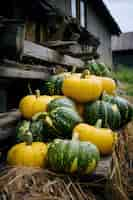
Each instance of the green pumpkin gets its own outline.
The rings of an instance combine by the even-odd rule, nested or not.
[[[36,114],[33,118],[33,120],[42,119],[43,119],[45,126],[49,127],[50,128],[50,132],[51,136],[55,137],[64,138],[70,138],[73,129],[77,124],[82,122],[82,119],[77,112],[73,109],[65,107],[58,107],[47,113],[40,113]],[[49,131],[48,128],[47,130]]]
[[[118,106],[121,116],[122,125],[123,125],[131,121],[133,117],[133,106],[125,99],[121,97],[117,96],[112,96],[105,94],[103,94],[102,99],[103,100],[112,104],[116,104]]]
[[[59,107],[55,109],[50,112],[49,115],[52,121],[52,122],[56,129],[60,131],[63,135],[67,137],[67,135],[70,135],[71,134],[73,129],[75,125],[82,122],[82,120],[78,113],[74,110],[70,108],[64,107]]]
[[[16,139],[18,143],[25,141],[23,139],[23,134],[26,132],[30,132],[32,133],[33,141],[43,141],[44,135],[44,125],[42,121],[40,120],[32,122],[30,121],[24,120],[20,122],[19,122],[16,129]]]
[[[112,75],[111,71],[108,66],[103,63],[99,62],[100,63],[93,61],[89,63],[84,67],[90,70],[88,71],[92,72],[90,73],[98,76],[100,76],[112,77]]]
[[[76,109],[76,106],[74,102],[74,101],[69,98],[64,96],[65,97],[58,98],[51,101],[50,102],[48,105],[48,109],[47,107],[48,112],[49,112],[58,107],[67,107],[73,109],[77,110]]]
[[[98,162],[100,159],[100,155],[99,151],[95,145],[88,142],[83,142],[75,140],[67,140],[55,139],[54,141],[49,144],[48,149],[48,165],[51,169],[55,171],[71,173],[84,174],[90,174],[94,172],[98,163]]]
[[[42,85],[40,89],[41,93],[41,94],[45,94],[53,96],[51,95],[62,95],[62,90],[61,92],[62,84],[64,77],[70,74],[69,72],[65,72],[67,73],[62,73],[55,75],[50,76],[44,83],[44,85]]]
[[[98,119],[102,119],[102,127],[108,127],[114,130],[120,128],[121,122],[121,118],[119,110],[116,104],[111,104],[107,102],[98,100],[96,101],[91,103],[87,103],[85,107],[84,116],[85,114],[85,119],[86,123],[93,125],[95,125]]]

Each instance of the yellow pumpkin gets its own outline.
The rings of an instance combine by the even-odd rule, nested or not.
[[[49,96],[45,95],[40,95],[38,91],[37,90],[37,94],[35,95],[29,95],[22,98],[19,104],[19,109],[23,117],[27,119],[31,119],[33,115],[39,112],[47,111],[47,106],[48,104],[53,98]]]
[[[47,149],[47,145],[45,143],[41,142],[32,142],[32,138],[31,140],[30,137],[32,137],[30,132],[26,133],[29,138],[29,139],[25,142],[20,143],[15,145],[8,151],[7,158],[7,163],[10,165],[23,166],[40,167],[45,167],[46,163]]]
[[[99,128],[83,123],[81,123],[76,126],[73,131],[73,137],[75,137],[79,139],[81,141],[87,141],[91,142],[97,146],[101,153],[101,154],[106,155],[110,154],[112,152],[114,144],[116,141],[116,133],[112,132],[112,130],[111,129],[103,128]]]
[[[113,94],[112,95],[115,93],[117,85],[116,87],[116,85],[115,81],[112,79],[108,77],[98,77],[101,79],[102,83],[103,91],[104,91],[109,94]]]
[[[92,76],[91,75],[86,73],[86,71],[85,70],[81,76],[71,76],[64,79],[62,86],[62,92],[64,95],[72,98],[78,102],[82,102],[81,103],[90,101],[95,100],[99,98],[102,92],[102,84],[101,80],[96,77]]]

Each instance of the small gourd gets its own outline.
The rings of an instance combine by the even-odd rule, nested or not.
[[[104,128],[100,128],[101,126],[101,120],[98,120],[96,126],[89,125],[84,123],[79,124],[74,128],[73,133],[73,137],[75,137],[79,139],[81,141],[88,141],[96,145],[100,151],[101,154],[104,155],[108,155],[112,153],[113,147],[115,143],[116,137],[117,135],[110,129]]]
[[[39,167],[45,167],[46,163],[47,150],[47,146],[45,143],[41,142],[32,142],[32,134],[29,132],[25,132],[23,136],[23,138],[25,142],[20,143],[15,145],[8,151],[7,158],[7,162],[9,165],[18,166],[22,166]]]
[[[100,79],[94,76],[91,76],[87,69],[80,75],[82,76],[72,76],[65,78],[62,84],[62,92],[64,95],[69,97],[77,101],[82,103],[98,99],[100,96],[102,92],[102,83]]]
[[[53,142],[49,143],[48,152],[48,165],[52,170],[61,172],[72,173],[81,174],[79,175],[88,174],[86,175],[92,174],[95,170],[99,160],[100,160],[100,156],[98,148],[93,144],[88,142],[82,142],[74,139],[72,140],[67,140],[55,139]]]
[[[67,107],[55,107],[57,108],[53,109],[49,112],[41,112],[34,115],[32,119],[34,120],[43,119],[45,125],[46,127],[46,125],[50,127],[50,130],[53,130],[51,134],[51,136],[53,135],[59,138],[70,138],[73,129],[79,122],[80,124],[83,120],[78,113],[74,109]]]
[[[104,128],[108,128],[108,127],[114,130],[119,129],[121,126],[121,117],[120,112],[116,104],[111,104],[108,102],[107,102],[100,100],[96,100],[98,101],[91,102],[86,104],[85,107],[84,115],[85,121],[86,123],[91,125],[95,125],[98,119],[102,119],[102,127]]]
[[[23,117],[27,119],[31,119],[33,115],[39,112],[43,112],[47,110],[47,106],[48,104],[52,99],[52,97],[45,95],[40,95],[39,91],[37,89],[36,94],[37,95],[29,95],[22,98],[19,104],[19,109]]]
[[[116,95],[117,96],[112,96],[105,93],[104,93],[102,97],[102,100],[108,102],[112,104],[116,104],[117,105],[121,115],[121,121],[122,125],[124,125],[129,122],[133,119],[133,105],[127,100],[121,97]]]

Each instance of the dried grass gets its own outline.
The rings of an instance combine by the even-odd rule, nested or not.
[[[69,176],[56,174],[48,170],[39,169],[22,167],[16,168],[8,168],[1,172],[2,173],[0,179],[0,199],[3,200],[19,200],[17,199],[26,200],[96,200],[95,195],[89,190],[88,189],[85,193],[83,190],[79,182],[74,182]]]
[[[20,200],[18,199],[25,200],[91,200],[102,199],[125,200],[129,200],[127,195],[130,191],[130,197],[133,192],[133,187],[131,183],[128,178],[129,174],[129,166],[127,165],[128,161],[128,148],[130,148],[130,142],[133,141],[133,136],[128,133],[133,131],[131,131],[133,127],[129,124],[120,134],[119,142],[115,148],[112,155],[112,160],[109,173],[107,179],[101,177],[99,178],[93,177],[93,179],[86,179],[79,177],[75,177],[64,174],[58,174],[45,169],[35,168],[20,167],[16,167],[12,168],[8,167],[0,171],[0,200]],[[133,170],[132,173],[133,176]]]
[[[126,135],[126,160],[128,171],[128,177],[127,182],[128,180],[127,186],[128,186],[127,188],[129,196],[132,200],[133,197],[133,121],[131,122],[126,126],[124,130],[124,134]]]

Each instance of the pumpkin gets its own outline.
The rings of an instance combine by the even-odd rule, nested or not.
[[[47,145],[45,143],[39,142],[32,142],[32,134],[30,132],[26,132],[23,137],[25,137],[25,142],[14,145],[8,152],[7,155],[7,163],[10,165],[23,166],[40,167],[45,167],[46,162],[47,150]]]
[[[65,79],[63,78],[71,75],[71,73],[69,72],[66,72],[62,73],[50,76],[44,83],[43,86],[42,84],[40,89],[42,94],[53,95],[61,95],[62,93],[61,89],[63,80]]]
[[[68,107],[74,109],[76,109],[76,104],[75,106],[74,100],[73,102],[70,98],[63,96],[59,98],[56,98],[53,100],[49,102],[48,107],[48,112],[58,107]]]
[[[86,104],[85,107],[84,115],[86,123],[90,124],[91,125],[95,125],[98,119],[102,119],[102,127],[108,127],[114,130],[120,128],[121,124],[121,116],[118,108],[116,104],[113,104],[113,105],[107,102],[98,100],[97,101],[89,103]]]
[[[96,168],[97,164],[100,159],[99,151],[97,147],[95,145],[88,142],[81,142],[77,140],[67,140],[55,139],[54,141],[49,144],[48,151],[48,165],[51,169],[55,171],[71,173],[84,174],[90,174],[94,172]]]
[[[112,152],[115,141],[115,133],[111,129],[105,128],[100,128],[101,126],[101,121],[103,120],[98,120],[96,124],[96,127],[94,126],[83,123],[79,124],[74,128],[73,133],[73,137],[75,137],[79,139],[81,141],[88,141],[96,145],[100,151],[101,154],[103,155],[107,155],[111,153]]]
[[[133,106],[128,102],[129,101],[121,97],[117,96],[112,96],[104,93],[102,97],[102,101],[103,100],[112,104],[116,104],[118,107],[121,115],[122,125],[123,125],[131,121],[133,117]]]
[[[92,61],[88,63],[85,67],[87,69],[89,69],[90,73],[95,75],[100,76],[112,77],[112,74],[110,68],[105,64],[101,62]]]
[[[17,126],[16,131],[16,142],[19,143],[24,141],[23,134],[29,131],[32,133],[33,140],[34,142],[41,141],[49,142],[50,140],[54,139],[57,134],[58,136],[57,132],[58,134],[57,130],[52,127],[49,121],[49,118],[48,120],[38,119],[37,118],[35,119],[30,121],[24,120],[20,121]]]
[[[43,119],[45,126],[47,125],[50,129],[51,136],[59,137],[64,138],[69,138],[71,135],[73,129],[75,125],[82,122],[82,119],[77,112],[73,109],[66,107],[58,107],[47,113],[40,113],[36,114],[33,118],[33,120],[42,119]]]
[[[39,91],[36,91],[36,95],[30,95],[23,97],[20,101],[19,105],[19,109],[23,117],[27,119],[31,119],[34,114],[40,112],[46,111],[47,109],[47,107],[48,103],[53,99],[49,96],[45,95],[40,96],[40,95]]]
[[[90,101],[95,100],[99,98],[102,92],[102,85],[101,80],[96,77],[89,75],[90,74],[86,72],[88,71],[84,71],[82,75],[80,76],[71,76],[64,79],[62,86],[62,91],[64,95],[69,97],[77,101],[77,102],[81,102],[81,103]]]
[[[116,90],[117,87],[115,82],[112,78],[106,77],[99,77],[99,78],[102,82],[103,93],[104,91],[108,94],[112,94],[111,95],[115,94]]]

